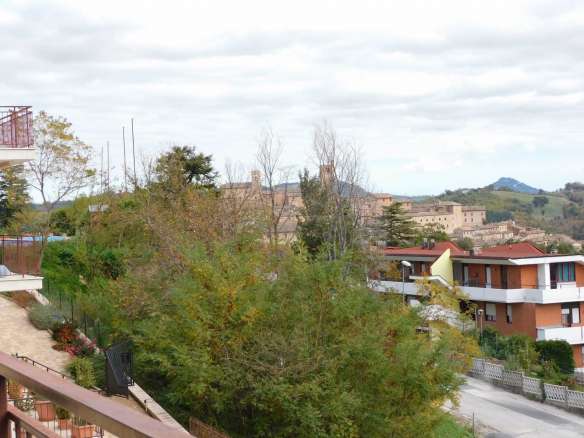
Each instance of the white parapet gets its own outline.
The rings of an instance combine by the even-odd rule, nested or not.
[[[528,288],[520,289],[504,289],[480,287],[460,286],[458,287],[468,296],[469,300],[499,303],[524,303],[547,304],[584,301],[584,287],[579,287],[565,285],[558,289],[532,289]],[[398,281],[378,281],[370,280],[370,288],[378,292],[391,292],[400,294],[404,293],[408,295],[419,295],[417,283],[408,282],[404,283]]]
[[[25,290],[38,290],[42,289],[43,285],[43,277],[34,276],[30,275],[26,275],[14,274],[15,275],[1,276],[0,279],[0,292],[9,292]]]
[[[36,148],[12,148],[0,147],[0,168],[5,168],[10,166],[23,164],[29,161],[35,160],[37,156]]]
[[[573,345],[576,344],[584,344],[584,327],[538,327],[537,330],[537,340],[564,340]]]

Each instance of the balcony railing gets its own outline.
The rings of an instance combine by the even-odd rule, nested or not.
[[[40,274],[40,269],[42,242],[41,236],[16,236],[0,235],[0,278],[12,275],[36,275]]]
[[[106,433],[120,437],[166,437],[186,437],[187,435],[127,406],[121,404],[76,385],[57,375],[52,374],[0,351],[0,438],[28,436],[57,438],[61,436],[66,437],[80,437],[101,436]],[[47,418],[71,416],[71,420],[51,429]]]
[[[27,106],[0,106],[0,148],[31,148],[34,142],[33,131],[33,117],[31,107]]]

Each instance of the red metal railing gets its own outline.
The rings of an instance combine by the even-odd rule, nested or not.
[[[29,235],[16,236],[0,235],[0,277],[16,274],[22,275],[29,274],[40,274],[40,269],[42,243],[41,236]],[[3,264],[7,269],[2,268]]]
[[[30,106],[0,106],[0,147],[7,148],[30,148],[33,144],[33,114]]]

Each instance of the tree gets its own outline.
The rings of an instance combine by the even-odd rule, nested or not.
[[[159,156],[155,165],[155,172],[159,183],[169,187],[185,187],[192,184],[198,187],[205,188],[210,188],[214,187],[217,176],[212,164],[212,156],[197,152],[195,146],[175,146],[169,151]]]
[[[535,208],[542,208],[549,203],[549,199],[545,196],[534,196],[533,200],[532,198],[532,203]]]
[[[0,228],[5,229],[14,218],[18,214],[22,212],[30,200],[27,190],[27,182],[24,176],[24,167],[20,166],[10,166],[0,171]]]
[[[319,196],[327,196],[326,208],[322,211],[328,216],[319,221],[321,225],[326,227],[323,241],[327,243],[324,248],[330,260],[339,259],[355,249],[363,231],[363,226],[361,214],[363,204],[367,201],[369,194],[361,187],[364,180],[364,175],[358,147],[351,143],[340,140],[330,125],[325,122],[315,128],[313,139],[313,151],[315,160],[319,167]]]
[[[265,194],[260,187],[260,198],[263,204],[264,210],[267,214],[268,230],[268,239],[273,249],[277,249],[279,238],[279,230],[285,211],[290,209],[287,198],[289,174],[289,171],[281,165],[281,157],[283,150],[281,142],[274,134],[271,129],[265,129],[258,143],[258,149],[256,155],[256,159],[261,171],[266,188]]]
[[[474,243],[471,238],[465,237],[455,242],[461,249],[469,251],[474,248]]]
[[[444,226],[441,224],[435,223],[424,225],[421,230],[417,230],[415,234],[416,234],[415,243],[419,244],[425,240],[432,240],[436,242],[447,241],[449,240],[449,237],[445,230]]]
[[[383,208],[383,213],[380,219],[382,232],[384,233],[384,238],[388,246],[405,246],[410,244],[415,235],[415,224],[410,218],[406,216],[403,210],[402,203],[396,202],[388,206]]]
[[[46,215],[42,231],[44,243],[50,231],[50,214],[60,202],[77,194],[91,183],[95,175],[95,170],[89,167],[92,154],[92,148],[77,137],[72,130],[72,124],[63,117],[53,117],[42,110],[35,118],[33,124],[35,147],[37,151],[37,160],[27,162],[26,170],[30,178],[30,185],[40,194],[42,201],[42,207]]]
[[[299,237],[299,240],[303,242],[308,252],[313,256],[318,254],[327,240],[330,227],[330,199],[328,191],[323,186],[319,178],[310,175],[306,168],[303,173],[299,175],[300,181],[300,186],[303,202],[303,206],[300,210],[297,232]]]

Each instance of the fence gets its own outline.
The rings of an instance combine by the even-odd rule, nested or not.
[[[108,344],[108,338],[109,332],[107,327],[103,325],[99,319],[95,319],[88,315],[84,308],[83,303],[74,296],[64,292],[52,285],[49,279],[44,278],[41,294],[55,307],[59,309],[65,318],[82,330],[84,334],[100,348],[105,348]]]
[[[584,410],[584,392],[570,390],[567,386],[563,386],[544,383],[541,379],[525,376],[522,372],[505,370],[503,365],[488,362],[483,359],[474,358],[471,374],[476,377],[483,378],[494,383],[496,383],[520,393],[545,401],[551,402],[559,406],[567,408],[574,408]]]

